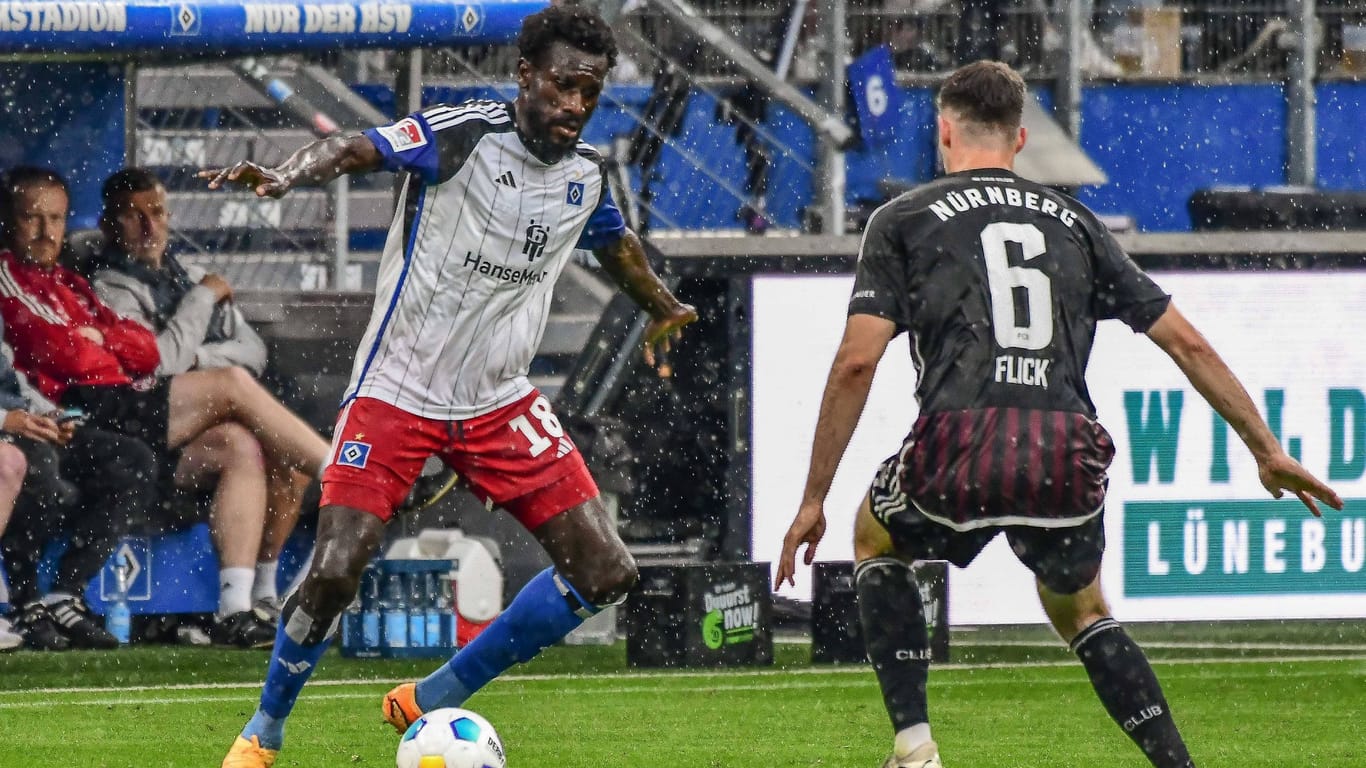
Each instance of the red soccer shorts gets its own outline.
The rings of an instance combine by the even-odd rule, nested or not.
[[[411,414],[385,402],[363,397],[350,402],[339,415],[330,458],[322,478],[322,505],[341,505],[369,512],[387,522],[408,493],[429,456],[438,455],[482,502],[506,509],[530,531],[556,515],[597,496],[599,491],[582,457],[554,415],[547,399],[536,390],[522,399],[488,414],[462,421],[434,420]]]

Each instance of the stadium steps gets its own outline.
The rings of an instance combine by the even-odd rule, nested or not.
[[[266,228],[283,231],[319,231],[330,228],[329,195],[324,190],[300,189],[279,199],[261,198],[250,192],[189,191],[185,190],[168,191],[168,200],[175,228],[182,233],[209,233],[242,229],[257,229]],[[387,190],[361,190],[351,190],[348,196],[348,213],[352,228],[388,230],[393,210],[393,194]]]
[[[189,65],[140,68],[135,93],[138,127],[135,145],[135,163],[154,169],[167,185],[174,237],[184,252],[195,253],[217,271],[234,274],[242,287],[302,289],[321,285],[335,247],[332,189],[300,190],[281,200],[264,200],[245,190],[208,191],[195,174],[203,168],[223,167],[239,160],[275,165],[316,136],[229,66]],[[267,76],[283,83],[346,130],[382,123],[386,118],[326,69],[286,59],[271,60]],[[346,207],[351,251],[378,250],[391,220],[394,176],[383,173],[351,179]],[[373,282],[372,255],[359,253],[362,286]]]
[[[206,64],[142,68],[137,75],[136,103],[139,109],[195,109],[217,107],[247,110],[275,109],[275,102],[261,93],[229,66]],[[356,95],[345,82],[323,67],[286,58],[274,58],[267,68],[269,76],[286,84],[310,103],[348,129],[364,127],[383,120],[383,116],[362,98]]]

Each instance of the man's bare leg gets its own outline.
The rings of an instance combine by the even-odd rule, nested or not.
[[[171,378],[169,393],[168,444],[173,447],[179,447],[211,427],[228,422],[236,422],[250,430],[267,454],[310,476],[318,475],[327,457],[328,444],[301,419],[276,400],[245,370],[234,367],[182,373]]]
[[[291,468],[269,468],[267,482],[267,514],[259,556],[261,558],[278,559],[301,514],[301,508],[304,495],[313,478]]]
[[[937,746],[933,740],[928,719],[927,686],[930,650],[928,631],[918,585],[909,563],[899,556],[887,530],[871,513],[871,491],[861,503],[855,522],[855,578],[861,622],[865,643],[883,694],[884,704],[891,720],[893,733],[893,753],[886,766],[939,766]]]
[[[193,490],[215,487],[209,525],[220,563],[220,593],[219,618],[250,610],[252,586],[266,512],[266,478],[260,446],[252,435],[242,426],[230,423],[210,428],[188,443],[175,470],[174,483],[177,488]]]
[[[1054,593],[1042,584],[1036,581],[1036,587],[1044,610],[1055,630],[1063,641],[1070,644],[1082,631],[1103,619],[1111,619],[1111,612],[1103,593],[1099,577],[1078,592],[1068,595]]]
[[[622,602],[638,578],[638,569],[599,496],[555,515],[532,531],[555,565],[534,576],[499,615],[481,633],[441,667],[416,684],[403,684],[386,695],[384,709],[387,721],[402,731],[416,715],[438,707],[461,707],[467,698],[516,663],[528,661],[548,646],[557,642],[601,608]]]
[[[9,443],[0,443],[0,536],[4,533],[23,483],[27,470],[27,459],[19,448]]]
[[[0,536],[2,536],[8,523],[27,470],[27,460],[21,450],[9,443],[0,443]],[[13,630],[9,620],[0,615],[0,651],[16,647],[23,641],[22,636]],[[4,580],[0,578],[0,601],[10,603],[10,597]]]
[[[279,599],[276,582],[278,578],[278,565],[281,553],[300,516],[303,496],[312,479],[297,470],[276,465],[267,468],[267,500],[266,517],[256,564],[256,576],[252,594],[253,604],[268,606],[272,609],[278,609]]]
[[[274,642],[274,647],[258,709],[244,728],[224,764],[231,765],[234,753],[269,751],[270,762],[283,744],[285,723],[302,688],[322,658],[342,611],[354,598],[362,572],[383,540],[385,523],[375,514],[338,505],[328,505],[320,510],[314,558],[302,583],[285,601]]]
[[[1157,678],[1141,648],[1128,637],[1121,625],[1112,618],[1098,576],[1090,584],[1074,594],[1059,594],[1038,582],[1038,592],[1045,611],[1057,632],[1080,658],[1101,701],[1113,719],[1140,748],[1156,768],[1193,768],[1194,764],[1178,730]]]

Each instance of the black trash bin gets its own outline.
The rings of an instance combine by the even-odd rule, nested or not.
[[[771,596],[768,585],[769,563],[717,563],[646,564],[640,567],[640,579],[628,602],[627,661],[633,667],[672,667],[768,665],[772,663]]]
[[[813,588],[811,630],[813,663],[862,663],[867,661],[859,616],[853,563],[849,561],[816,562],[813,566]],[[931,660],[941,664],[949,660],[949,631],[947,597],[948,564],[943,561],[927,561],[914,564],[930,636]]]

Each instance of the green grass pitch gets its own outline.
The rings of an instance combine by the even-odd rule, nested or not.
[[[468,705],[492,720],[504,739],[511,768],[809,768],[822,767],[877,768],[891,738],[874,677],[866,666],[812,667],[805,643],[779,643],[774,668],[668,672],[627,668],[624,647],[556,648],[483,691]],[[266,654],[235,651],[138,647],[107,653],[13,653],[0,656],[0,766],[7,768],[217,768],[227,746],[254,706]],[[1268,767],[1358,768],[1366,764],[1366,745],[1360,720],[1366,693],[1366,625],[1359,623],[1134,627],[1133,634],[1148,647],[1175,713],[1201,768]],[[933,727],[947,768],[1141,768],[1147,764],[1095,701],[1080,665],[1041,628],[954,633],[954,663],[931,671],[930,699]],[[424,674],[435,661],[349,661],[332,654],[326,658],[291,719],[279,768],[390,767],[398,739],[379,719],[379,699],[393,682]]]

